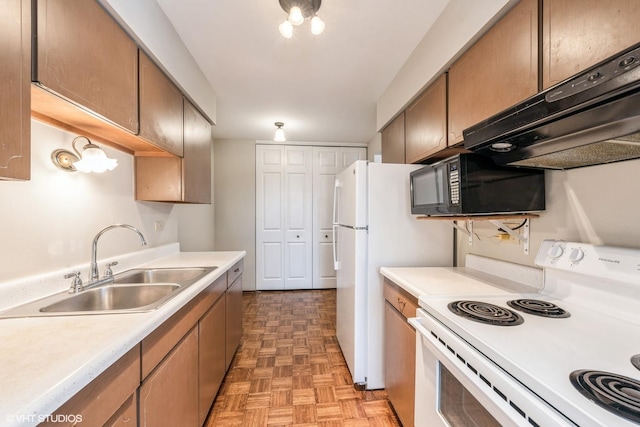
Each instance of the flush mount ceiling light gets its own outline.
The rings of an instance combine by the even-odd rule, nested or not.
[[[59,149],[52,152],[51,158],[55,166],[63,170],[69,172],[81,171],[87,173],[95,172],[96,173],[101,173],[109,170],[113,170],[117,165],[117,160],[108,158],[103,150],[98,146],[94,144],[86,137],[82,136],[77,136],[72,142],[72,146],[75,154],[70,151],[63,149]],[[76,142],[80,139],[84,139],[88,142],[82,148],[82,153],[76,147]]]
[[[279,25],[279,30],[282,36],[286,38],[291,38],[293,34],[293,26],[297,26],[302,24],[306,18],[311,18],[311,32],[315,35],[321,34],[324,30],[325,24],[316,14],[321,5],[321,0],[279,0],[280,5],[284,11],[288,14],[288,19]]]
[[[279,122],[275,122],[274,124],[276,127],[276,129],[274,137],[274,141],[277,142],[285,142],[286,140],[283,128],[284,124],[285,123]]]

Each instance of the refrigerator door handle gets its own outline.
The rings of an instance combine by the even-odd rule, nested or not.
[[[341,186],[341,185],[338,179],[336,178],[334,182],[333,206],[333,218],[332,222],[334,225],[339,223],[338,220],[338,194],[339,190],[338,190]],[[334,233],[334,238],[335,236],[335,231]]]
[[[337,227],[339,226],[335,223],[332,227],[333,241],[332,243],[333,257],[334,270],[340,270],[340,263],[338,259],[337,246],[337,238],[338,232]]]

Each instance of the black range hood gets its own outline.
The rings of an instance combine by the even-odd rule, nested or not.
[[[465,148],[492,158],[496,164],[543,169],[567,169],[640,158],[640,43],[534,96],[463,131]]]

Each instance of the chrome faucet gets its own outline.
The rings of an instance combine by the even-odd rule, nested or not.
[[[127,224],[113,224],[103,229],[97,233],[93,240],[92,246],[91,263],[89,279],[90,283],[99,280],[99,273],[97,261],[97,246],[98,240],[102,234],[112,229],[117,228],[126,228],[131,230],[138,234],[139,237],[143,246],[147,245],[145,238],[139,230],[132,226]]]

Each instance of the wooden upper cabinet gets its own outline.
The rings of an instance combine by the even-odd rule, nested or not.
[[[17,179],[26,180],[30,179],[30,58],[31,52],[30,25],[31,13],[30,0],[8,0],[2,2],[2,11],[0,15],[0,25],[2,29],[2,37],[0,37],[0,95],[0,179]]]
[[[537,93],[538,89],[538,0],[522,0],[499,21],[453,64],[449,71],[449,146],[463,141],[463,130]]]
[[[183,96],[181,92],[162,71],[147,55],[140,51],[140,73],[139,77],[140,93],[140,137],[152,143],[177,156],[183,156]]]
[[[182,177],[183,179],[183,201],[190,203],[202,203],[207,204],[211,203],[211,149],[212,145],[211,128],[209,123],[186,98],[184,101],[184,151]]]
[[[97,2],[92,0],[37,0],[37,51],[33,79],[48,90],[79,105],[104,119],[133,133],[138,133],[138,47]]]
[[[543,0],[542,65],[543,85],[545,89],[560,82],[640,41],[638,26],[640,19],[640,1],[612,0],[604,2],[596,0]]]
[[[184,157],[144,156],[135,156],[135,196],[136,200],[207,204],[211,203],[211,127],[207,121],[188,100],[184,99]]]
[[[405,163],[405,113],[403,112],[383,129],[381,134],[382,156],[382,163]]]
[[[418,99],[405,110],[405,141],[406,163],[416,163],[447,147],[446,86],[446,75],[444,74],[428,87]]]

